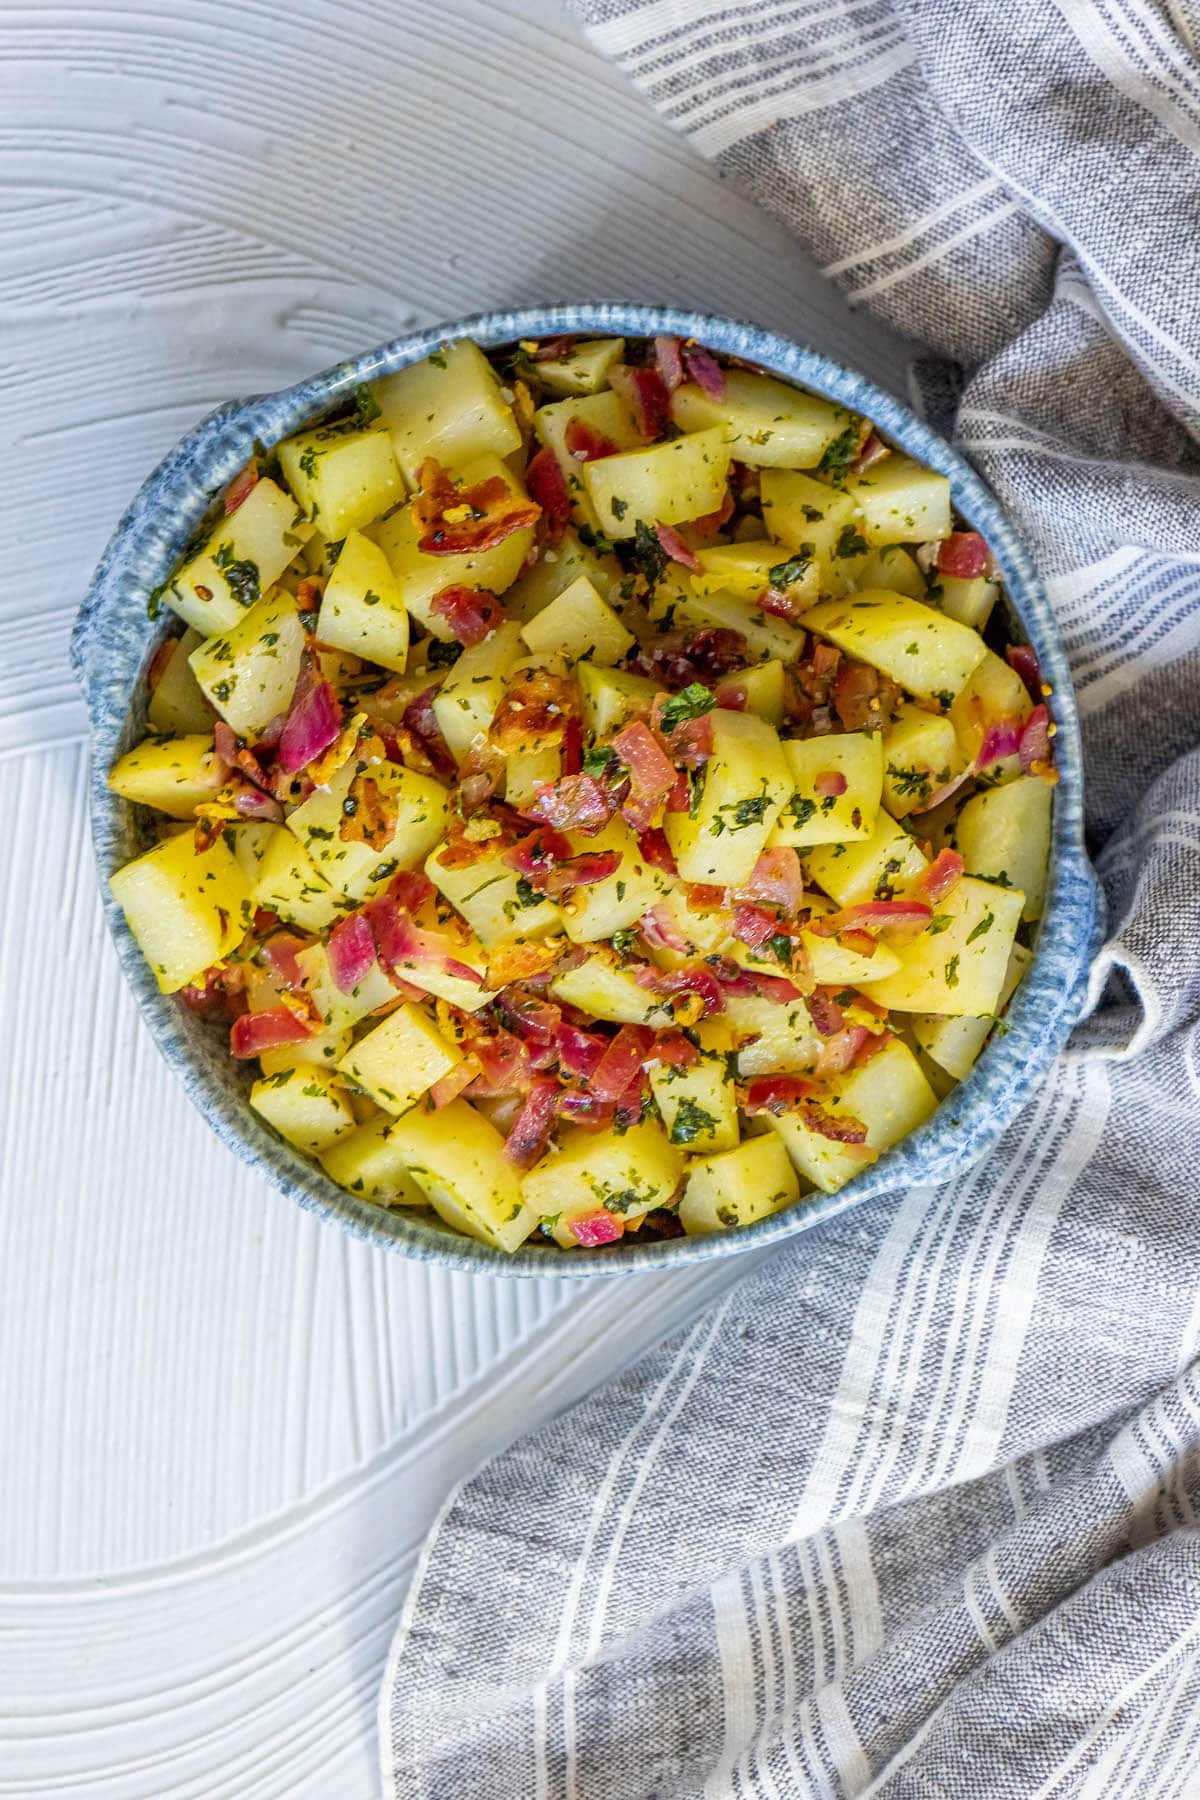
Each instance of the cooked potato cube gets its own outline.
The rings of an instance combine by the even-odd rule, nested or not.
[[[732,995],[726,1001],[727,1022],[732,1032],[739,1077],[743,1079],[762,1074],[811,1071],[820,1053],[821,1042],[802,999],[783,1002],[757,995]]]
[[[652,1059],[648,1066],[650,1085],[670,1142],[697,1154],[733,1148],[739,1141],[738,1109],[734,1085],[725,1056],[708,1052],[686,1067]]]
[[[324,1071],[313,1067],[281,1070],[254,1083],[249,1098],[250,1106],[284,1138],[298,1149],[310,1155],[318,1154],[356,1129],[354,1115],[344,1092],[332,1083]]]
[[[337,424],[302,432],[281,442],[278,448],[281,469],[289,487],[308,516],[327,539],[336,540],[375,521],[404,497],[405,490],[387,428],[380,426],[359,427],[353,424]]]
[[[984,656],[951,706],[950,713],[965,761],[972,762],[979,756],[990,726],[1009,723],[1019,726],[1029,717],[1033,704],[1022,679],[1003,659],[986,649]],[[1018,754],[1014,754],[989,763],[986,773],[991,781],[1012,780],[1021,772]]]
[[[623,578],[623,571],[615,556],[610,553],[601,554],[583,543],[574,529],[568,528],[556,545],[543,547],[533,565],[516,580],[505,594],[505,613],[521,622],[528,620],[581,576],[586,576],[602,597],[610,601],[618,594]]]
[[[923,812],[932,796],[962,771],[963,761],[952,721],[946,716],[928,712],[913,703],[904,703],[884,737],[883,803],[894,817],[903,818],[914,812]]]
[[[898,898],[910,893],[925,871],[928,864],[917,843],[882,810],[877,816],[874,830],[867,840],[830,847],[816,846],[805,858],[811,879],[842,908],[865,902]]]
[[[278,589],[253,605],[231,629],[209,638],[190,653],[190,666],[202,691],[238,735],[252,739],[274,718],[288,710],[299,674],[305,634],[294,595]]]
[[[813,555],[816,582],[822,595],[839,596],[859,582],[868,559],[867,544],[858,529],[856,504],[853,497],[795,470],[768,469],[761,475],[761,501],[764,520],[769,532],[797,552]]]
[[[251,908],[247,883],[233,854],[222,838],[198,855],[190,831],[167,838],[117,871],[110,879],[110,889],[124,913],[130,930],[164,993],[174,993],[194,980],[236,946],[250,925]]]
[[[777,727],[782,723],[784,717],[786,684],[784,666],[781,660],[772,658],[755,666],[734,672],[719,684],[723,696],[729,689],[740,689],[745,696],[743,709]]]
[[[883,671],[911,693],[938,700],[947,707],[965,685],[986,651],[977,632],[944,617],[926,604],[882,590],[865,590],[845,599],[822,602],[804,615],[803,624],[838,646],[846,654]]]
[[[338,1062],[338,1069],[371,1097],[381,1109],[397,1116],[405,1112],[463,1059],[460,1049],[446,1040],[422,1007],[406,1002],[350,1047]]]
[[[503,1155],[504,1139],[494,1126],[466,1101],[458,1098],[434,1113],[415,1107],[389,1127],[388,1144],[399,1152],[409,1173],[440,1217],[454,1228],[509,1253],[517,1249],[537,1224],[537,1210],[524,1202],[517,1172]]]
[[[837,937],[823,937],[810,930],[802,930],[800,934],[812,977],[818,986],[857,987],[864,981],[879,980],[900,968],[900,959],[889,946],[877,939],[873,953],[845,947]],[[811,891],[805,894],[805,907],[817,917],[835,910],[832,902]]]
[[[406,608],[431,634],[445,641],[455,641],[452,624],[432,609],[433,598],[449,587],[460,585],[502,595],[519,574],[534,540],[534,527],[521,527],[490,549],[441,555],[421,551],[419,545],[426,532],[413,520],[411,508],[404,505],[374,526],[369,534],[385,553]],[[524,497],[524,486],[510,468],[495,455],[484,455],[460,470],[461,485],[470,486],[498,476],[516,493]]]
[[[149,736],[118,760],[107,778],[110,790],[131,802],[153,808],[176,820],[193,819],[197,805],[212,800],[222,783],[222,767],[213,752],[212,731],[178,737]]]
[[[378,963],[373,963],[359,984],[345,993],[334,980],[325,943],[316,943],[296,953],[296,961],[303,974],[305,990],[313,1001],[326,1031],[332,1033],[344,1032],[373,1012],[396,1001],[398,990]]]
[[[426,1204],[425,1194],[408,1172],[401,1149],[389,1140],[393,1120],[388,1114],[380,1114],[341,1138],[321,1155],[321,1163],[329,1177],[343,1188],[375,1204],[385,1206]]]
[[[661,687],[652,679],[612,668],[595,666],[588,661],[579,665],[575,672],[583,697],[583,717],[586,728],[596,738],[609,737],[633,716],[648,716],[653,701]]]
[[[582,464],[584,486],[604,531],[615,538],[632,538],[639,520],[652,530],[656,523],[677,524],[712,513],[720,507],[725,496],[731,457],[723,432],[719,429],[682,436],[644,449],[630,450]]]
[[[822,1191],[831,1192],[843,1185],[930,1117],[939,1102],[911,1050],[895,1037],[864,1064],[845,1072],[819,1099],[820,1107],[837,1118],[854,1118],[868,1129],[864,1145],[847,1144],[823,1135],[804,1123],[802,1113],[766,1114],[768,1124],[778,1134],[798,1172]]]
[[[593,394],[607,385],[611,369],[620,362],[624,354],[625,340],[619,337],[576,341],[556,357],[540,360],[536,366],[538,382],[552,392],[568,396]]]
[[[437,722],[452,755],[460,762],[475,739],[488,731],[521,654],[520,628],[515,621],[505,620],[481,642],[468,647],[447,674],[432,703]]]
[[[875,548],[859,568],[857,585],[863,589],[881,589],[919,600],[927,600],[928,592],[925,577],[911,552],[898,543]]]
[[[531,651],[544,655],[560,654],[573,661],[610,665],[619,661],[633,645],[634,639],[612,607],[601,597],[587,577],[581,577],[520,627],[521,636]]]
[[[687,943],[688,949],[676,952],[665,946],[651,945],[648,952],[651,961],[668,970],[676,968],[685,962],[725,950],[730,936],[732,914],[726,909],[708,909],[697,906],[689,896],[688,883],[672,882],[668,891],[656,905],[655,913],[661,913]]]
[[[594,1018],[620,1024],[645,1024],[660,1028],[669,1024],[671,1015],[663,1001],[637,983],[632,973],[621,965],[609,950],[598,950],[577,967],[556,976],[550,984],[550,992],[554,999]]]
[[[687,627],[696,631],[712,628],[736,630],[745,638],[750,652],[760,659],[776,658],[789,662],[803,654],[805,639],[804,628],[762,610],[752,603],[732,595],[713,593],[698,595],[688,587],[677,589],[669,579],[659,583],[648,609],[651,617],[664,629],[666,619],[675,627]]]
[[[880,981],[862,984],[864,991],[879,1004],[898,1011],[949,1015],[993,1013],[997,1007],[1026,896],[1022,893],[965,875],[935,907],[931,925],[910,943],[897,947],[901,969]]]
[[[896,452],[847,480],[846,491],[852,495],[862,515],[861,531],[870,544],[882,546],[897,543],[918,543],[949,537],[951,529],[951,498],[948,478]]]
[[[407,668],[410,620],[402,596],[382,549],[357,531],[348,534],[327,582],[318,615],[317,634],[320,643],[358,655],[398,674]]]
[[[780,811],[792,792],[792,774],[776,731],[762,719],[721,709],[713,712],[713,752],[689,814],[666,813],[664,828],[683,881],[736,886],[745,884],[769,838]]]
[[[501,383],[480,348],[467,338],[444,344],[429,355],[374,383],[372,390],[391,438],[397,460],[410,488],[416,489],[419,465],[430,456],[446,466],[457,467],[487,453],[503,458],[521,449],[521,434],[510,405],[503,397]]]
[[[785,741],[783,747],[790,773],[791,791],[772,833],[770,844],[802,847],[870,838],[878,812],[883,775],[881,740],[878,733],[856,732]],[[832,791],[840,779],[845,785],[840,793]]]
[[[956,839],[968,873],[1024,891],[1025,899],[1023,918],[1028,922],[1042,915],[1047,877],[1051,828],[1052,788],[1039,778],[1026,776],[973,796],[963,805],[957,820]]]
[[[467,922],[486,948],[506,940],[540,938],[563,929],[562,914],[553,902],[536,894],[504,861],[502,855],[486,856],[466,866],[443,867],[441,845],[425,862],[425,873]]]
[[[385,804],[396,813],[396,827],[383,849],[374,849],[364,841],[342,838],[340,832],[350,788],[360,768],[353,757],[322,787],[316,788],[307,800],[287,814],[286,824],[304,846],[316,867],[338,894],[359,902],[383,887],[398,869],[416,866],[444,836],[448,793],[439,781],[388,761],[367,766]]]
[[[684,1195],[679,1207],[679,1217],[688,1235],[700,1235],[747,1225],[795,1203],[801,1195],[794,1167],[780,1138],[769,1133],[750,1138],[738,1146],[690,1163]]]
[[[670,878],[642,857],[636,837],[620,817],[614,817],[602,832],[590,837],[568,833],[573,855],[617,851],[622,861],[614,873],[603,880],[573,889],[561,905],[565,930],[573,942],[582,943],[610,937],[614,932],[634,925],[668,890]]]
[[[724,394],[718,400],[690,381],[675,389],[671,402],[672,418],[686,432],[699,432],[708,428],[723,428],[735,458],[754,467],[815,468],[826,451],[853,421],[844,409],[814,395],[803,393],[774,377],[737,369],[725,370]]]
[[[350,1033],[345,1030],[322,1030],[297,1043],[270,1047],[260,1052],[258,1059],[263,1075],[281,1074],[282,1070],[313,1066],[329,1070],[335,1069],[340,1058],[350,1046]]]
[[[562,773],[562,746],[547,746],[508,753],[505,764],[505,798],[514,808],[523,809],[531,806],[541,785],[557,781]]]
[[[153,733],[167,735],[211,733],[216,711],[201,691],[187,659],[201,641],[200,634],[189,626],[164,655],[148,705],[147,722]]]
[[[696,554],[701,567],[691,577],[692,592],[698,596],[725,593],[751,602],[772,587],[785,592],[799,604],[815,601],[820,593],[816,560],[784,556],[778,544],[765,540],[752,540],[700,549]]]
[[[938,596],[938,604],[945,615],[979,632],[984,630],[999,593],[998,584],[983,577],[970,579],[938,575],[936,585],[941,590]]]
[[[610,389],[586,397],[562,400],[540,408],[534,417],[534,429],[540,442],[552,450],[562,470],[575,515],[579,523],[595,530],[600,526],[599,516],[586,490],[582,463],[567,447],[567,433],[573,421],[612,444],[619,452],[641,447],[645,441],[635,421],[632,409],[624,397]]]
[[[932,1014],[914,1014],[909,1021],[913,1037],[922,1050],[939,1068],[956,1081],[967,1079],[991,1032],[996,1019],[993,1015],[974,1016],[964,1015],[949,1017]],[[1032,954],[1019,944],[1014,943],[996,1011],[1002,1013],[1016,987],[1032,960]]]
[[[525,1175],[522,1186],[525,1202],[563,1248],[575,1247],[577,1240],[571,1227],[577,1219],[605,1210],[626,1223],[672,1200],[684,1169],[683,1158],[655,1119],[646,1119],[623,1132],[573,1129],[562,1132],[560,1149],[553,1151]]]
[[[162,599],[203,637],[235,626],[246,610],[268,592],[294,560],[313,530],[294,500],[272,480],[262,477],[234,513],[220,520],[197,555],[185,564],[163,591]]]
[[[345,909],[345,902],[334,892],[295,835],[283,825],[248,823],[233,827],[235,853],[249,883],[252,905],[269,909],[304,931],[317,932],[329,929]]]

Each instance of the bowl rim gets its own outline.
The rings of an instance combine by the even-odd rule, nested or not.
[[[1101,896],[1084,847],[1080,735],[1073,688],[1057,625],[1028,550],[991,493],[963,457],[900,400],[865,377],[776,331],[722,316],[632,302],[600,301],[486,312],[392,339],[282,389],[219,406],[181,440],[145,481],[114,531],[83,601],[71,641],[72,664],[91,718],[90,816],[104,912],[125,974],[158,1049],[220,1140],[292,1199],[367,1241],[456,1269],[521,1277],[595,1278],[675,1267],[755,1250],[794,1236],[868,1198],[964,1173],[984,1156],[1030,1095],[1063,1044],[1084,1003],[1087,969],[1103,925]],[[1046,903],[1032,962],[1013,1000],[1004,1036],[994,1036],[968,1078],[953,1090],[954,1114],[941,1103],[931,1119],[834,1194],[818,1194],[734,1232],[594,1249],[584,1258],[526,1244],[511,1256],[399,1208],[381,1209],[337,1187],[324,1173],[217,1086],[205,1065],[203,1028],[159,990],[108,888],[108,876],[129,856],[132,809],[106,788],[107,771],[135,735],[146,667],[169,626],[151,619],[146,606],[216,494],[260,443],[270,444],[337,406],[355,387],[421,359],[446,341],[469,336],[488,351],[518,339],[571,334],[693,337],[871,418],[882,433],[924,464],[949,476],[955,509],[983,533],[999,563],[1006,591],[1052,688],[1058,769]]]

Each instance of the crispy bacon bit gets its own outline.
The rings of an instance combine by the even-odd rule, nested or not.
[[[703,515],[689,522],[691,530],[702,538],[707,539],[712,537],[722,530],[734,513],[735,503],[732,491],[727,490],[720,507],[711,513]]]
[[[339,990],[347,994],[358,986],[368,973],[376,961],[375,943],[369,922],[361,913],[354,913],[340,920],[334,927],[328,939],[327,950],[330,971]]]
[[[675,766],[666,756],[647,725],[639,720],[633,720],[622,728],[612,740],[612,748],[629,772],[631,788],[621,804],[622,814],[635,832],[647,831],[659,823],[667,800],[676,786],[677,774]]]
[[[695,572],[701,569],[700,561],[686,540],[674,526],[656,521],[655,532],[659,543],[668,557]]]
[[[761,905],[776,907],[787,913],[794,913],[799,907],[803,898],[803,873],[798,855],[794,848],[779,846],[765,851],[760,855],[746,884],[737,891],[737,898]]]
[[[667,1067],[684,1068],[692,1066],[699,1060],[699,1051],[682,1032],[670,1031],[657,1034],[651,1053],[652,1059]]]
[[[653,1043],[653,1035],[645,1027],[628,1024],[623,1026],[608,1044],[590,1075],[590,1090],[598,1100],[617,1102],[641,1072],[642,1065]]]
[[[305,977],[296,959],[298,951],[307,947],[310,941],[285,931],[277,931],[262,945],[262,959],[277,983],[284,988],[297,992],[304,987]]]
[[[757,949],[778,931],[778,921],[775,916],[750,905],[740,904],[734,910],[733,927],[734,935],[751,949]]]
[[[725,997],[721,982],[712,968],[701,962],[670,971],[662,971],[648,964],[631,966],[634,979],[640,987],[666,998],[673,996],[689,996],[697,1003],[689,1007],[686,1001],[673,1005],[674,1015],[680,1023],[690,1023],[707,1014],[724,1011]]]
[[[412,507],[413,518],[423,533],[418,546],[422,553],[433,555],[476,553],[496,547],[516,531],[536,525],[542,509],[536,500],[522,498],[501,476],[492,476],[460,490],[446,470],[434,458],[427,458],[418,469],[420,492]]]
[[[545,1150],[556,1118],[558,1085],[551,1077],[536,1077],[531,1083],[523,1106],[507,1138],[503,1153],[505,1159],[519,1169],[530,1169],[539,1159]]]
[[[589,1079],[609,1046],[609,1040],[601,1035],[563,1022],[557,1027],[556,1037],[560,1066],[565,1075]]]
[[[526,485],[532,497],[541,509],[544,534],[552,541],[557,541],[571,521],[572,511],[570,497],[562,468],[553,450],[547,446],[539,451],[531,460],[526,470]]]
[[[688,883],[685,890],[688,905],[694,910],[703,913],[710,913],[727,909],[726,890],[716,885],[697,883]]]
[[[691,790],[686,769],[681,769],[678,773],[675,784],[666,802],[666,811],[670,813],[686,813],[690,810]]]
[[[800,617],[804,609],[804,603],[797,596],[773,587],[767,587],[755,597],[755,603],[760,610],[770,615],[794,622]]]
[[[658,372],[668,393],[672,393],[683,381],[684,375],[681,351],[681,340],[676,337],[666,336],[657,336],[654,340],[655,361]]]
[[[576,342],[576,334],[565,334],[554,338],[538,342],[536,347],[532,352],[532,361],[537,362],[562,359],[570,354]]]
[[[564,448],[576,461],[585,462],[601,459],[617,452],[617,446],[610,439],[595,430],[576,415],[568,421],[564,435]]]
[[[923,873],[915,889],[932,903],[943,899],[961,879],[965,868],[964,860],[958,852],[948,848],[940,851]]]
[[[678,876],[678,870],[672,850],[664,832],[659,828],[652,828],[638,835],[639,851],[646,862],[674,876]]]
[[[513,1093],[527,1093],[531,1078],[531,1068],[528,1050],[522,1040],[505,1030],[482,1031],[472,1035],[470,1049],[480,1071],[473,1088],[477,1094],[498,1097]]]
[[[882,930],[896,927],[919,931],[929,924],[933,913],[930,905],[916,899],[866,902],[810,919],[806,929],[818,937],[842,937],[851,932],[877,934]]]
[[[536,887],[555,864],[572,856],[570,841],[558,831],[547,825],[528,833],[504,852],[503,859],[506,865],[527,878]]]
[[[813,780],[814,793],[824,798],[838,797],[846,792],[848,784],[844,773],[836,770],[823,770],[816,773]]]
[[[568,1229],[580,1247],[595,1247],[616,1241],[623,1235],[624,1225],[622,1220],[606,1210],[601,1209],[596,1212],[573,1217],[568,1223]]]
[[[975,579],[984,575],[988,562],[988,547],[981,535],[971,531],[951,533],[939,546],[937,566],[939,574],[960,579]]]
[[[796,1075],[775,1074],[755,1078],[748,1084],[742,1102],[744,1110],[751,1116],[766,1112],[780,1115],[794,1108],[812,1092],[812,1082]]]
[[[492,990],[502,990],[515,983],[533,980],[563,961],[570,948],[562,937],[558,937],[532,942],[506,942],[496,946],[490,951],[485,985]]]
[[[640,672],[660,681],[665,690],[675,691],[695,683],[709,685],[735,670],[744,668],[749,658],[746,640],[742,633],[726,627],[707,628],[689,637],[681,632],[668,633],[657,639],[650,647],[639,652],[634,666]]]
[[[822,1038],[830,1039],[845,1027],[845,1017],[834,996],[834,989],[817,987],[806,998],[806,1005],[814,1026]]]
[[[558,782],[541,784],[536,789],[534,812],[560,831],[575,831],[591,837],[603,830],[616,809],[607,787],[594,776],[581,774],[562,777]]]
[[[219,719],[214,722],[213,735],[214,741],[213,748],[216,759],[222,764],[222,776],[236,764],[238,749],[238,739],[229,724],[224,719]]]
[[[298,697],[294,699],[281,735],[278,752],[279,767],[287,774],[297,774],[338,738],[342,721],[341,711],[333,685],[326,681],[305,682],[302,674],[298,687]]]
[[[493,593],[453,583],[435,594],[430,603],[431,611],[446,622],[456,640],[468,647],[481,643],[505,619],[504,608]]]
[[[723,398],[725,390],[725,373],[708,350],[697,344],[688,344],[683,348],[682,357],[689,378],[713,399],[719,400]]]
[[[578,716],[580,701],[578,686],[570,677],[555,674],[548,670],[532,668],[519,671],[510,681],[489,730],[490,741],[505,755],[533,747],[547,748],[563,742],[570,720]]]
[[[533,1067],[546,1066],[540,1059],[545,1055],[546,1063],[557,1061],[556,1033],[563,1019],[560,1006],[531,990],[513,986],[497,996],[497,1010],[508,1026],[530,1046]]]
[[[833,683],[833,702],[841,723],[847,731],[881,730],[885,723],[884,707],[880,696],[881,678],[878,672],[866,663],[839,663]]]
[[[748,697],[746,686],[738,681],[729,681],[719,685],[716,691],[717,708],[740,712],[745,710]]]
[[[814,1070],[817,1079],[830,1079],[856,1063],[865,1046],[872,1041],[872,1035],[865,1026],[858,1025],[847,1025],[824,1039]]]
[[[245,1012],[233,1021],[230,1034],[230,1050],[234,1058],[245,1059],[258,1056],[263,1050],[304,1041],[313,1035],[310,1026],[287,1006],[281,1005],[258,1012]]]
[[[364,772],[355,776],[342,803],[342,816],[339,822],[339,838],[347,842],[362,842],[375,851],[383,851],[392,841],[398,828],[400,813],[398,795],[382,788],[374,775]]]
[[[877,940],[868,932],[859,928],[842,929],[836,934],[839,944],[848,951],[869,958],[875,955],[878,947]]]
[[[256,460],[252,457],[227,485],[223,497],[223,508],[226,516],[232,515],[243,503],[258,483],[259,473]]]
[[[850,1115],[835,1116],[814,1101],[803,1102],[799,1110],[802,1122],[807,1129],[827,1139],[847,1145],[865,1145],[869,1128],[860,1120]]]
[[[186,1010],[200,1017],[222,1016],[230,1020],[246,1009],[245,982],[245,970],[242,964],[230,964],[211,968],[204,973],[202,985],[190,984],[179,990],[176,997]]]
[[[890,449],[872,429],[849,470],[850,474],[857,476],[877,462],[891,454]]]
[[[248,785],[237,790],[234,796],[234,805],[240,817],[260,822],[281,823],[285,815],[281,803],[272,796],[256,787]]]
[[[665,903],[660,903],[642,916],[639,927],[640,933],[650,948],[684,954],[689,948],[688,942],[676,925]]]
[[[1022,730],[1019,746],[1019,754],[1022,770],[1027,774],[1043,773],[1050,767],[1051,753],[1048,710],[1043,703],[1034,707]]]
[[[617,365],[610,373],[610,384],[633,408],[639,429],[644,437],[651,440],[661,437],[670,422],[669,395],[664,381],[656,369],[639,368]]]
[[[1031,646],[1020,644],[1008,645],[1005,652],[1007,663],[1021,678],[1035,705],[1041,702],[1043,695],[1043,683],[1037,656]]]
[[[416,914],[434,898],[436,891],[431,879],[418,869],[397,872],[388,885],[386,897],[410,914]]]
[[[580,773],[582,769],[583,739],[583,730],[581,717],[573,714],[568,720],[563,736],[561,765],[562,773],[568,775]]]
[[[987,726],[975,763],[976,768],[984,769],[1005,758],[1019,752],[1022,734],[1022,723],[1018,720],[1007,719],[993,722]]]

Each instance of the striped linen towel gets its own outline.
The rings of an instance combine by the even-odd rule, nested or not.
[[[1088,767],[1090,836],[1107,893],[1111,934],[1095,966],[1092,1016],[987,1165],[955,1184],[903,1193],[847,1212],[765,1262],[705,1318],[496,1461],[453,1496],[425,1549],[380,1704],[386,1793],[398,1800],[681,1800],[685,1797],[1200,1796],[1200,638],[1200,18],[1189,0],[659,0],[578,0],[590,36],[700,149],[793,227],[850,295],[928,349],[913,382],[918,402],[970,455],[1039,553],[1078,681]]]

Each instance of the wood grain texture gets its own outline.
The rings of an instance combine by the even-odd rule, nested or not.
[[[456,1276],[368,1249],[300,1212],[221,1151],[159,1062],[123,986],[100,920],[84,815],[84,712],[67,674],[67,632],[96,556],[139,480],[188,425],[219,400],[277,385],[404,328],[500,304],[583,297],[669,299],[773,323],[899,387],[901,347],[856,322],[783,234],[700,165],[548,3],[300,0],[288,7],[223,0],[49,1],[0,13],[0,459],[10,577],[0,590],[0,903],[3,1132],[0,1136],[0,1447],[6,1490],[0,1542],[0,1682],[14,1755],[0,1760],[0,1795],[364,1797],[374,1793],[373,1691],[414,1547],[448,1482],[533,1419],[581,1391],[613,1358],[612,1320],[629,1354],[729,1275],[606,1286],[582,1299],[570,1287]]]

